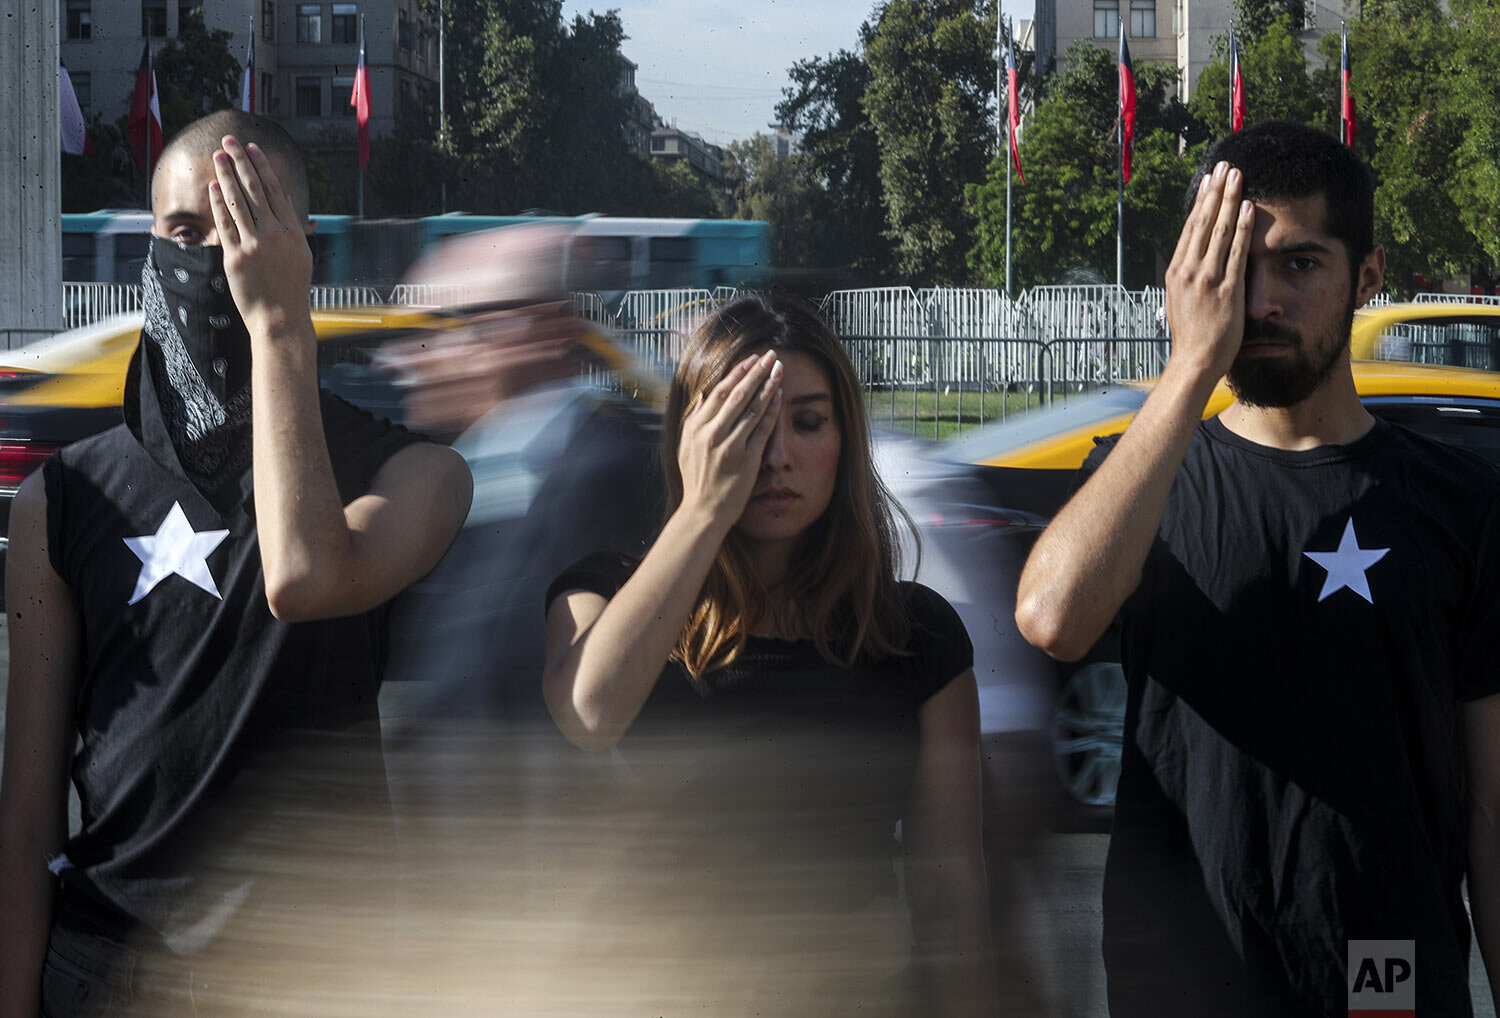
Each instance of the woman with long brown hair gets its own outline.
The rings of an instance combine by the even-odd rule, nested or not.
[[[719,1015],[735,1000],[749,1012],[797,1014],[984,1014],[994,1007],[980,823],[977,698],[970,642],[955,612],[936,592],[898,579],[894,511],[872,464],[869,428],[857,377],[839,341],[808,305],[787,296],[751,295],[720,308],[694,334],[675,374],[664,421],[663,454],[669,501],[663,530],[642,561],[597,554],[560,576],[548,593],[546,701],[561,732],[581,748],[614,750],[631,775],[628,799],[640,824],[616,832],[638,840],[619,871],[638,894],[613,886],[612,899],[650,927],[648,960],[665,974],[642,1005],[706,1006]],[[896,908],[902,880],[910,921]]]

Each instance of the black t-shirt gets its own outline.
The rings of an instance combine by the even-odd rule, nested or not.
[[[942,597],[921,584],[902,583],[901,591],[913,629],[906,655],[841,668],[822,659],[812,642],[751,637],[741,658],[694,681],[676,661],[667,663],[635,721],[617,747],[636,789],[630,809],[651,818],[653,858],[642,863],[660,868],[663,888],[705,907],[753,910],[851,911],[894,890],[893,864],[897,823],[905,811],[918,749],[918,713],[925,700],[973,665],[972,645],[959,617]],[[619,555],[595,555],[562,574],[549,588],[547,604],[564,591],[583,588],[612,598],[638,563]]]
[[[319,831],[335,826],[330,816],[375,818],[374,835],[362,827],[354,851],[335,860],[334,871],[353,874],[389,840],[389,810],[379,752],[377,693],[384,652],[383,609],[347,618],[296,624],[277,621],[267,607],[248,471],[215,493],[214,504],[189,482],[152,422],[132,421],[67,447],[44,464],[51,565],[72,590],[82,623],[84,673],[74,709],[81,745],[72,769],[82,808],[82,831],[67,844],[67,884],[158,934],[175,950],[202,947],[264,880],[256,866],[277,867],[274,849],[316,844]],[[416,437],[324,392],[321,412],[339,494],[346,504],[366,492],[382,463]]]
[[[1469,922],[1459,890],[1467,863],[1461,704],[1500,691],[1500,473],[1478,458],[1382,422],[1351,445],[1290,452],[1258,446],[1233,434],[1215,418],[1201,424],[1178,473],[1140,583],[1122,610],[1122,651],[1129,688],[1123,761],[1105,883],[1105,951],[1112,1015],[1345,1015],[1348,940],[1416,940],[1418,1014],[1468,1015]],[[1104,439],[1084,467],[1094,470],[1115,443]]]

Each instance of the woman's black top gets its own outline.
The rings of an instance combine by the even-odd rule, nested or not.
[[[694,681],[678,662],[668,662],[636,719],[616,748],[627,771],[631,820],[640,822],[643,864],[658,863],[661,880],[687,899],[751,910],[851,911],[895,890],[893,860],[917,759],[919,710],[928,698],[972,666],[972,646],[959,616],[939,594],[915,582],[899,585],[912,626],[906,654],[877,661],[860,659],[847,669],[823,660],[812,641],[750,637],[741,658]],[[583,589],[612,598],[639,563],[628,557],[599,553],[559,575],[547,593],[547,604],[564,592]]]

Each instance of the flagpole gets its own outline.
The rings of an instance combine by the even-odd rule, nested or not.
[[[1125,132],[1123,94],[1123,70],[1118,72],[1121,81],[1122,101],[1117,103],[1117,127],[1119,146],[1119,159],[1117,169],[1117,259],[1116,285],[1123,290],[1123,192],[1125,157]],[[1120,39],[1119,62],[1123,69],[1125,23],[1122,19],[1118,25]]]
[[[1005,267],[1005,293],[1008,300],[1012,296],[1012,198],[1014,153],[1011,149],[1011,144],[1008,117],[1008,107],[1010,96],[1006,92],[1006,102],[1003,107],[999,100],[1001,92],[999,50],[1000,22],[997,15],[997,106],[998,120],[1005,123],[1004,131],[1006,138],[1005,164],[1006,184],[1006,244]],[[1012,30],[1012,26],[1007,22],[1006,27],[1008,33]]]
[[[1120,112],[1117,126],[1119,137],[1119,163],[1117,171],[1117,264],[1116,285],[1123,290],[1123,187],[1124,159],[1125,149],[1123,111]]]
[[[364,167],[359,165],[359,173],[357,199],[357,217],[362,219],[364,214]],[[365,45],[365,15],[360,13],[360,47],[363,54]],[[359,161],[357,156],[356,161],[358,166]]]
[[[439,28],[439,135],[440,143],[446,152],[447,140],[447,128],[445,110],[445,82],[444,59],[445,54],[444,27],[445,19],[443,9],[442,0],[439,0],[438,8]],[[440,211],[446,214],[446,163],[444,160],[440,174]]]

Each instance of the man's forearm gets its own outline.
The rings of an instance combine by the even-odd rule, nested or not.
[[[1173,360],[1112,453],[1042,532],[1024,568],[1018,591],[1016,617],[1023,636],[1055,657],[1072,660],[1082,656],[1103,633],[1136,585],[1159,524],[1171,486],[1217,378],[1210,373]]]
[[[339,565],[350,553],[350,533],[332,469],[322,423],[317,380],[316,345],[310,317],[289,315],[285,321],[253,326],[252,395],[254,494],[258,534],[267,594],[273,612],[281,616],[285,607],[293,609],[320,580],[343,575]]]

